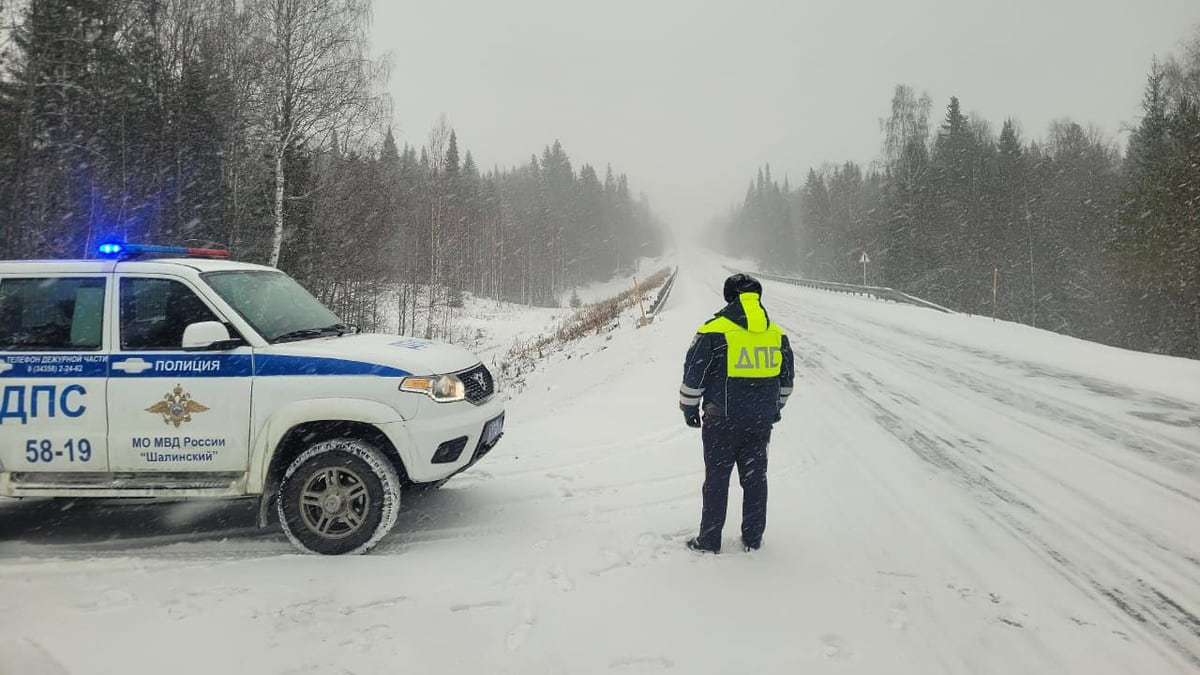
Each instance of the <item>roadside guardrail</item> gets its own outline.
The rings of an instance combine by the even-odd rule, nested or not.
[[[950,309],[894,289],[885,287],[867,286],[812,280],[738,269],[728,266],[724,266],[728,271],[736,273],[740,272],[750,274],[759,278],[810,288],[827,291],[867,296],[885,300],[933,309],[945,313],[952,314],[957,313]]]
[[[676,266],[667,280],[659,290],[656,299],[652,304],[648,312],[649,315],[656,315],[665,303],[669,296],[675,282],[679,268]]]

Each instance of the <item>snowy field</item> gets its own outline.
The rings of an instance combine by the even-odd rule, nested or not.
[[[698,433],[684,426],[676,403],[682,356],[696,327],[718,307],[723,268],[705,256],[683,257],[675,294],[655,324],[589,339],[536,374],[509,407],[508,436],[485,462],[439,491],[407,506],[393,534],[368,557],[322,558],[296,555],[281,534],[253,529],[253,505],[224,503],[129,506],[5,502],[0,510],[0,674],[152,675],[450,673],[987,673],[1174,674],[1200,670],[1200,362],[1120,351],[1016,325],[768,283],[763,303],[792,336],[798,366],[797,390],[771,445],[769,524],[762,551],[746,555],[735,546],[739,492],[734,487],[725,554],[701,557],[682,548],[698,523],[702,466]],[[536,313],[531,332],[541,332],[550,317]]]
[[[635,284],[635,280],[643,280],[661,269],[673,267],[678,264],[676,255],[668,254],[658,258],[640,258],[635,261],[637,272],[633,275],[616,277],[606,282],[593,284],[566,291],[561,299],[561,304],[567,308],[573,291],[577,293],[582,303],[587,304],[598,302],[607,299],[632,288]]]

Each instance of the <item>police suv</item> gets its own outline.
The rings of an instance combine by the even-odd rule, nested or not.
[[[302,551],[325,554],[364,553],[376,544],[395,524],[402,490],[436,486],[475,463],[495,446],[502,434],[504,411],[488,369],[470,352],[451,345],[390,335],[358,334],[284,273],[269,267],[233,262],[217,250],[103,244],[99,260],[0,262],[0,497],[200,498],[257,496],[260,526],[265,526],[273,503],[286,536]]]

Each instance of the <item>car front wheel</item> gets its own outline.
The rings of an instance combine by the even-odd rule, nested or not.
[[[383,453],[373,446],[360,440],[342,438],[315,443],[292,461],[285,473],[277,500],[277,509],[283,530],[296,548],[309,553],[332,555],[365,553],[375,546],[394,526],[400,506],[400,481],[394,467]]]

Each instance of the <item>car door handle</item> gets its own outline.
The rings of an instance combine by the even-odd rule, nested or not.
[[[128,373],[137,374],[145,371],[151,368],[152,364],[140,358],[136,357],[112,363],[112,369]]]
[[[14,367],[13,365],[4,360],[0,360],[0,374],[3,374],[13,369]]]

